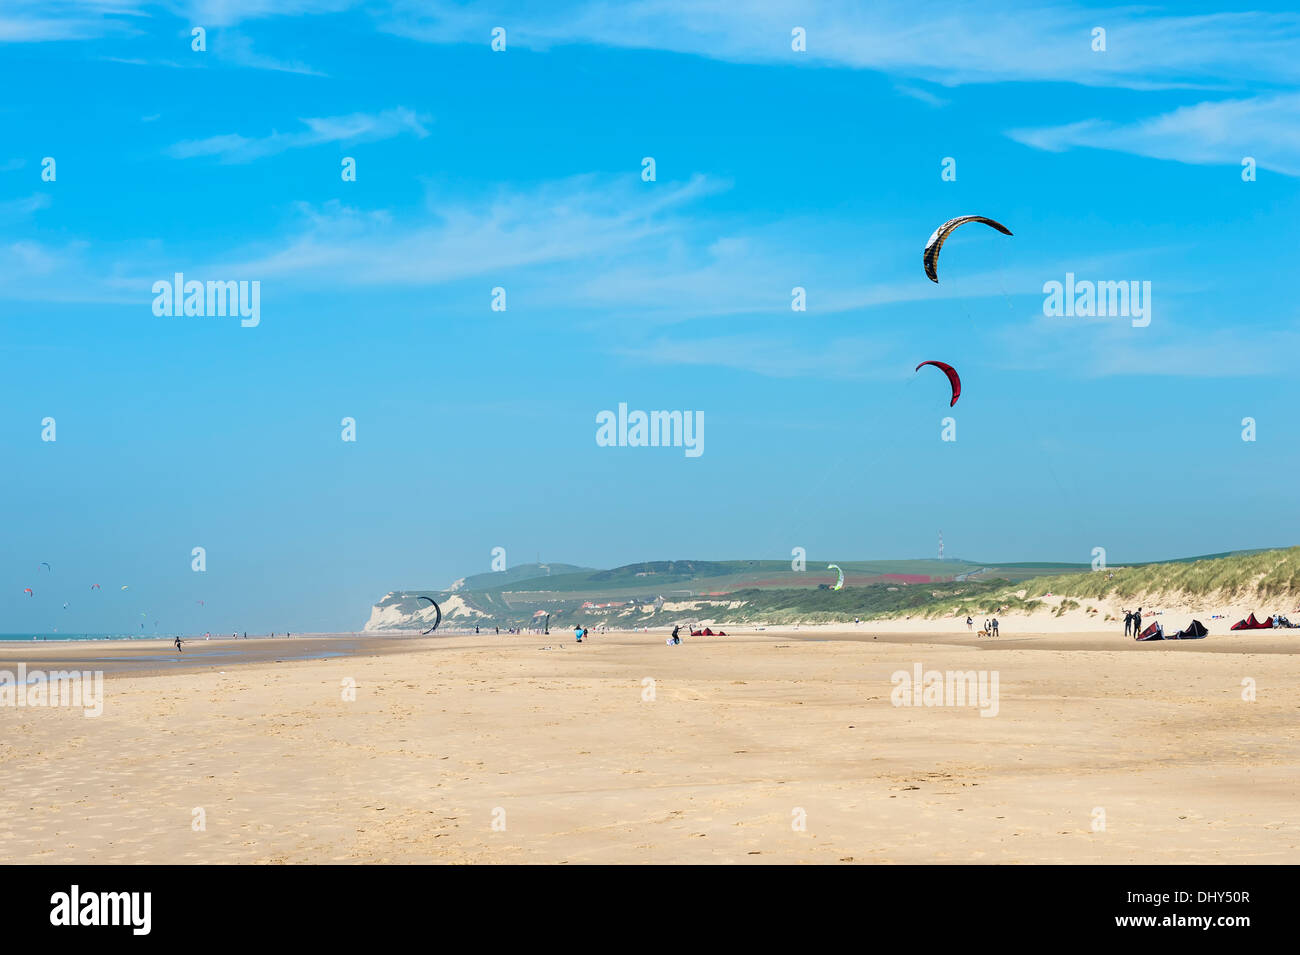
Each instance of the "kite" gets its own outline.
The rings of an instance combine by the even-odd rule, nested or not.
[[[914,371],[919,371],[920,368],[927,365],[932,365],[943,371],[948,378],[952,389],[952,395],[950,407],[955,406],[961,393],[961,382],[957,372],[952,366],[943,362],[935,361],[925,361],[917,365]]]
[[[844,583],[844,572],[838,565],[830,564],[827,569],[835,569],[838,573],[838,581],[832,590],[837,591],[842,590]]]
[[[98,590],[103,588],[98,584],[92,584],[90,588],[90,589],[94,590]]]
[[[432,605],[436,612],[436,619],[433,626],[428,630],[423,632],[424,636],[436,630],[441,621],[441,611],[439,606],[433,599],[419,594],[416,598],[426,600]]]
[[[121,585],[120,590],[124,591],[130,588],[129,587],[128,585]]]
[[[34,597],[34,593],[32,589],[33,588],[24,588],[24,592],[29,595]]]
[[[52,573],[52,568],[48,562],[40,562],[39,566],[44,566],[47,570]]]
[[[950,219],[935,230],[927,241],[923,255],[923,263],[926,274],[932,282],[938,283],[937,266],[939,253],[945,241],[956,228],[968,222],[981,222],[1008,236],[1012,235],[1011,231],[996,221],[982,216],[968,215]]]

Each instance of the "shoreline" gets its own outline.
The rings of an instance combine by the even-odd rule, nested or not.
[[[318,634],[290,637],[234,639],[183,639],[180,654],[171,640],[0,641],[0,670],[24,663],[30,668],[60,668],[101,671],[108,677],[124,674],[147,675],[215,670],[223,667],[475,649],[528,650],[536,643],[582,652],[586,647],[659,645],[669,632],[618,630],[590,634],[585,644],[577,645],[570,630],[549,634],[479,634],[413,635],[403,632]],[[1214,634],[1200,640],[1140,642],[1105,630],[1032,633],[1005,631],[995,639],[952,629],[879,629],[865,621],[859,626],[820,625],[729,630],[727,637],[683,637],[684,645],[760,645],[787,640],[803,645],[835,643],[970,649],[989,652],[1032,651],[1262,655],[1300,655],[1300,631],[1242,631]]]

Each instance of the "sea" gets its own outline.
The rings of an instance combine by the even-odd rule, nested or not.
[[[132,634],[112,633],[0,633],[0,642],[65,641],[108,640],[145,640],[174,639],[175,634],[165,633]]]

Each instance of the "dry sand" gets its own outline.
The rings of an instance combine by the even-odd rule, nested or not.
[[[1000,642],[981,641],[944,622],[941,634],[886,632],[875,626],[754,632],[665,646],[663,634],[608,634],[578,647],[570,634],[353,641],[342,657],[291,660],[292,641],[266,641],[272,656],[191,658],[145,670],[108,665],[104,715],[87,719],[80,710],[0,707],[0,857],[9,862],[110,863],[153,862],[545,862],[550,863],[801,862],[1300,863],[1300,631],[1222,635],[1198,642],[1139,645],[1110,633],[1028,634],[1008,623]],[[891,673],[923,668],[997,672],[998,714],[988,719],[971,707],[895,707]],[[0,670],[87,658],[87,645],[0,646]],[[1243,680],[1257,684],[1257,700],[1243,701]],[[356,681],[356,700],[343,699],[346,680]]]

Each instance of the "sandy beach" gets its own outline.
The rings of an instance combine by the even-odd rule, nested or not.
[[[1138,645],[1112,633],[1010,634],[995,644],[959,633],[891,633],[863,626],[753,632],[665,646],[663,634],[610,633],[575,646],[571,635],[335,639],[340,655],[293,659],[293,641],[264,641],[244,663],[196,654],[168,669],[106,666],[104,714],[94,719],[73,708],[0,707],[0,759],[9,770],[0,800],[0,850],[6,862],[131,863],[519,862],[524,863],[923,863],[1292,863],[1300,861],[1300,747],[1294,728],[1300,684],[1299,634],[1215,634],[1203,642]],[[983,716],[978,706],[895,706],[893,673],[936,670],[997,674],[996,716]],[[50,644],[0,647],[0,668],[68,666],[123,649]],[[1257,698],[1243,700],[1243,681],[1255,683]]]

